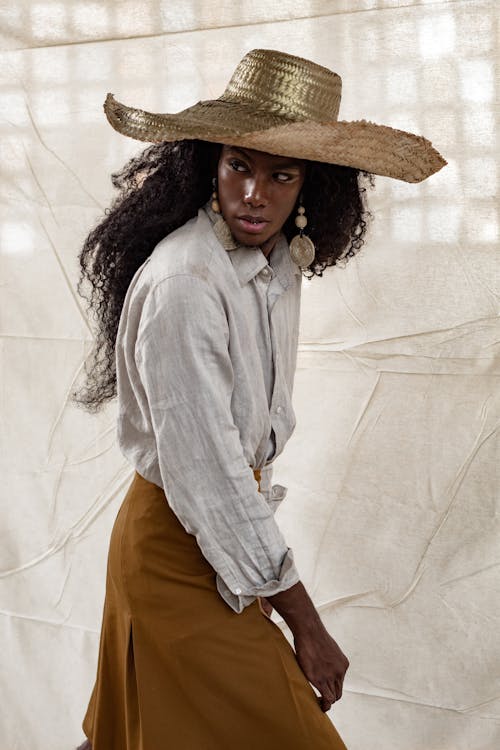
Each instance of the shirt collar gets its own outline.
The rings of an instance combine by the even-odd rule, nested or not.
[[[211,221],[214,233],[222,246],[228,253],[231,260],[241,286],[247,283],[253,278],[268,264],[268,260],[259,248],[238,244],[221,214],[215,213],[211,207],[211,201],[208,201],[203,208]],[[269,256],[269,264],[285,289],[293,283],[295,275],[301,276],[301,268],[291,259],[288,243],[284,234],[280,232],[275,246]]]

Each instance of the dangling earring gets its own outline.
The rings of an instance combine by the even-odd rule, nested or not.
[[[215,213],[220,214],[221,212],[220,205],[218,200],[217,187],[217,178],[213,176],[212,180],[212,184],[213,188],[211,208]]]
[[[315,258],[315,246],[311,239],[302,232],[307,225],[307,219],[305,215],[305,209],[302,204],[303,202],[303,197],[301,193],[299,200],[298,213],[295,219],[295,224],[299,230],[299,234],[293,237],[290,243],[290,254],[293,261],[298,265],[304,268],[309,266]]]

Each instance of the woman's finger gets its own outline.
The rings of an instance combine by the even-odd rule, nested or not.
[[[317,699],[321,709],[323,712],[327,712],[330,710],[332,703],[324,698],[325,697],[321,696],[317,698]]]
[[[337,698],[338,701],[342,697],[343,687],[343,679],[338,678],[335,682]]]
[[[331,681],[327,681],[321,685],[319,689],[320,689],[321,695],[323,699],[331,704],[336,701],[336,689]]]
[[[332,696],[332,702],[336,702],[339,698],[338,689],[336,681],[330,678],[327,682],[329,690]]]

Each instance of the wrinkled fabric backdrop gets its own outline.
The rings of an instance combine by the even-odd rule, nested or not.
[[[499,285],[497,175],[498,3],[493,1],[358,0],[254,2],[105,2],[22,0],[1,5],[1,142],[2,524],[1,547],[1,750],[69,750],[84,739],[80,725],[95,678],[109,534],[133,472],[116,448],[114,402],[96,417],[86,414],[67,401],[92,342],[93,323],[76,291],[77,256],[84,239],[115,195],[108,175],[146,145],[117,134],[107,123],[101,106],[108,91],[127,104],[155,111],[175,111],[221,94],[237,62],[250,48],[270,47],[305,56],[338,72],[344,80],[340,119],[366,119],[415,132],[429,138],[450,164],[419,185],[378,177],[367,196],[373,216],[363,250],[346,266],[304,283],[299,357],[294,394],[297,430],[275,465],[275,480],[290,488],[276,518],[295,554],[303,580],[324,621],[351,661],[342,698],[329,713],[350,750],[493,750],[500,746],[500,618],[498,316]],[[273,618],[293,642],[284,621],[274,612]]]

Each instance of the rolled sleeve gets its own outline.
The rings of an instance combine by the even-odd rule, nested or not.
[[[137,366],[146,395],[156,441],[160,472],[167,501],[187,532],[194,535],[202,553],[215,570],[217,590],[233,610],[239,613],[258,596],[271,595],[287,589],[300,579],[293,556],[275,520],[272,508],[261,493],[245,455],[231,410],[234,375],[230,355],[229,326],[222,302],[216,290],[203,278],[188,274],[177,274],[164,279],[153,287],[144,305],[143,319],[136,345]]]

